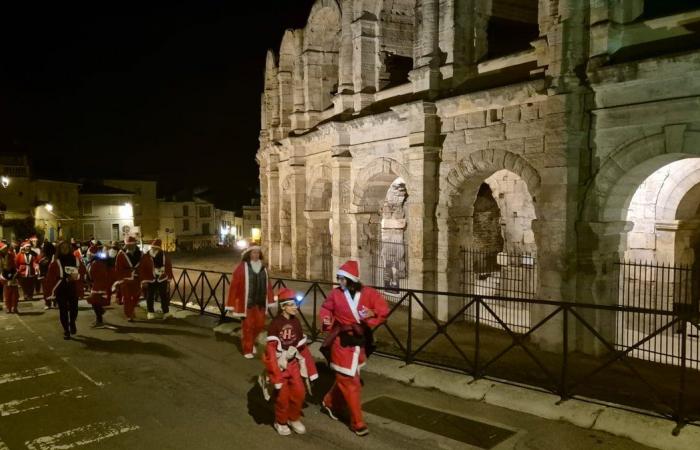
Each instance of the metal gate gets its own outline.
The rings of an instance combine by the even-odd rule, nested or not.
[[[462,293],[477,295],[488,297],[507,297],[517,299],[534,299],[537,291],[537,277],[536,258],[534,254],[522,253],[490,252],[473,249],[462,249],[462,256],[463,267],[462,274]],[[515,332],[524,333],[530,329],[530,308],[528,303],[519,302],[500,299],[485,299],[485,301],[494,312],[498,314],[499,318]],[[482,308],[479,312],[480,322],[493,327],[502,328],[498,321]],[[465,312],[467,320],[474,321],[476,318],[474,309],[470,308]]]
[[[400,289],[408,289],[408,247],[406,243],[371,240],[370,245],[371,267],[371,284],[385,288],[384,293],[388,300],[392,302],[399,301],[402,295]]]
[[[321,247],[321,270],[322,280],[327,281],[334,281],[333,272],[334,274],[332,251],[332,237],[330,233],[326,232],[320,236],[319,240]]]

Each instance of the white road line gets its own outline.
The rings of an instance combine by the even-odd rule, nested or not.
[[[40,437],[30,441],[26,441],[25,444],[28,450],[65,450],[102,441],[128,432],[138,430],[140,426],[129,424],[123,416],[115,420],[99,422],[72,429],[53,435]]]
[[[103,387],[104,383],[95,380],[88,375],[83,371],[73,364],[69,362],[68,357],[60,357],[65,363],[75,370],[82,376],[92,383],[99,387]],[[33,330],[25,321],[18,317],[23,326],[40,340],[45,343],[50,350],[52,351],[56,350],[52,346],[47,343],[44,338]]]
[[[3,328],[5,332],[6,331],[11,331],[15,329],[15,326],[13,325],[8,325]]]
[[[47,366],[43,366],[38,368],[30,369],[23,370],[23,371],[0,374],[0,384],[2,384],[29,379],[52,374],[59,372]]]
[[[75,399],[85,398],[87,395],[83,393],[83,387],[77,387],[49,393],[20,400],[15,400],[0,404],[0,417],[3,417],[21,413],[49,406],[49,403],[42,403],[50,398],[59,396],[68,397]]]
[[[6,338],[1,341],[0,340],[0,344],[10,344],[22,342],[25,340],[22,338]]]
[[[9,448],[0,438],[0,450],[9,450]]]

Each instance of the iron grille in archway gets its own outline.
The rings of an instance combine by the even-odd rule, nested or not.
[[[371,284],[385,288],[384,294],[390,302],[398,302],[403,294],[399,289],[408,289],[408,247],[406,243],[400,242],[391,242],[374,240],[370,240],[371,272]]]

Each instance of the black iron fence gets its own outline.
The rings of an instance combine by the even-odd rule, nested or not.
[[[535,297],[537,288],[537,277],[536,258],[534,254],[528,253],[489,252],[472,249],[462,249],[462,260],[463,266],[461,283],[463,293],[473,295],[502,297],[524,299],[531,299]],[[526,333],[530,328],[530,311],[529,304],[498,300],[485,300],[493,310],[497,312],[501,320],[517,333]],[[485,310],[479,309],[482,323],[498,328],[502,328],[498,320]],[[470,321],[475,321],[475,311],[468,311],[466,318]]]
[[[402,242],[392,242],[386,241],[370,240],[370,252],[371,284],[378,286],[382,286],[385,290],[385,294],[388,300],[393,303],[401,299],[401,289],[408,288],[409,267],[408,266],[408,247],[406,243]]]
[[[490,378],[524,385],[558,395],[562,400],[573,398],[603,401],[642,409],[677,422],[676,433],[687,423],[697,424],[700,417],[700,369],[697,358],[691,351],[692,334],[698,334],[698,312],[690,309],[663,309],[623,305],[601,305],[418,290],[376,286],[383,294],[401,295],[392,306],[386,322],[374,331],[378,353],[410,363],[422,363],[464,373],[475,378]],[[229,274],[176,267],[176,280],[172,295],[173,303],[225,319],[225,299],[228,292]],[[320,334],[318,311],[333,284],[281,278],[273,278],[275,289],[285,285],[303,294],[305,300],[300,310],[300,318],[308,334],[315,340]],[[636,352],[663,338],[669,330],[678,330],[678,349],[669,349],[664,356],[674,359],[674,364],[637,358]],[[644,334],[621,342],[614,325],[619,314],[636,314],[655,326]],[[530,310],[531,325],[525,333],[518,332],[503,319],[501,310],[493,307],[495,300]],[[493,327],[481,319],[485,311],[500,327]],[[464,321],[465,316],[473,317],[473,321]],[[666,348],[657,346],[662,355]]]

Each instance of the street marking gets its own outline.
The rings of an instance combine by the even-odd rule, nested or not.
[[[5,326],[4,329],[6,331],[11,331],[15,329],[15,326],[13,325],[7,325],[9,326]]]
[[[77,399],[85,398],[87,395],[83,393],[83,387],[77,387],[55,392],[53,392],[20,400],[15,400],[1,404],[0,405],[0,417],[4,417],[29,411],[48,406],[50,405],[47,403],[42,403],[47,399],[58,396]]]
[[[10,355],[15,356],[21,356],[25,354],[24,350],[16,350],[18,351],[14,351],[10,352]]]
[[[9,448],[0,438],[0,450],[9,450]]]
[[[2,384],[29,379],[52,374],[59,372],[46,366],[37,368],[33,369],[29,369],[18,372],[13,372],[2,374],[0,374],[0,384]]]
[[[140,426],[129,424],[125,418],[121,417],[114,421],[108,421],[98,422],[69,430],[49,436],[40,437],[30,441],[26,441],[25,444],[28,450],[64,450],[98,442],[132,431],[138,430]]]
[[[1,343],[4,344],[10,344],[22,342],[25,340],[22,338],[4,338]]]
[[[89,381],[99,387],[103,387],[104,383],[97,381],[92,378],[79,368],[70,362],[68,357],[61,357],[61,358],[64,362],[75,370],[81,375]]]

